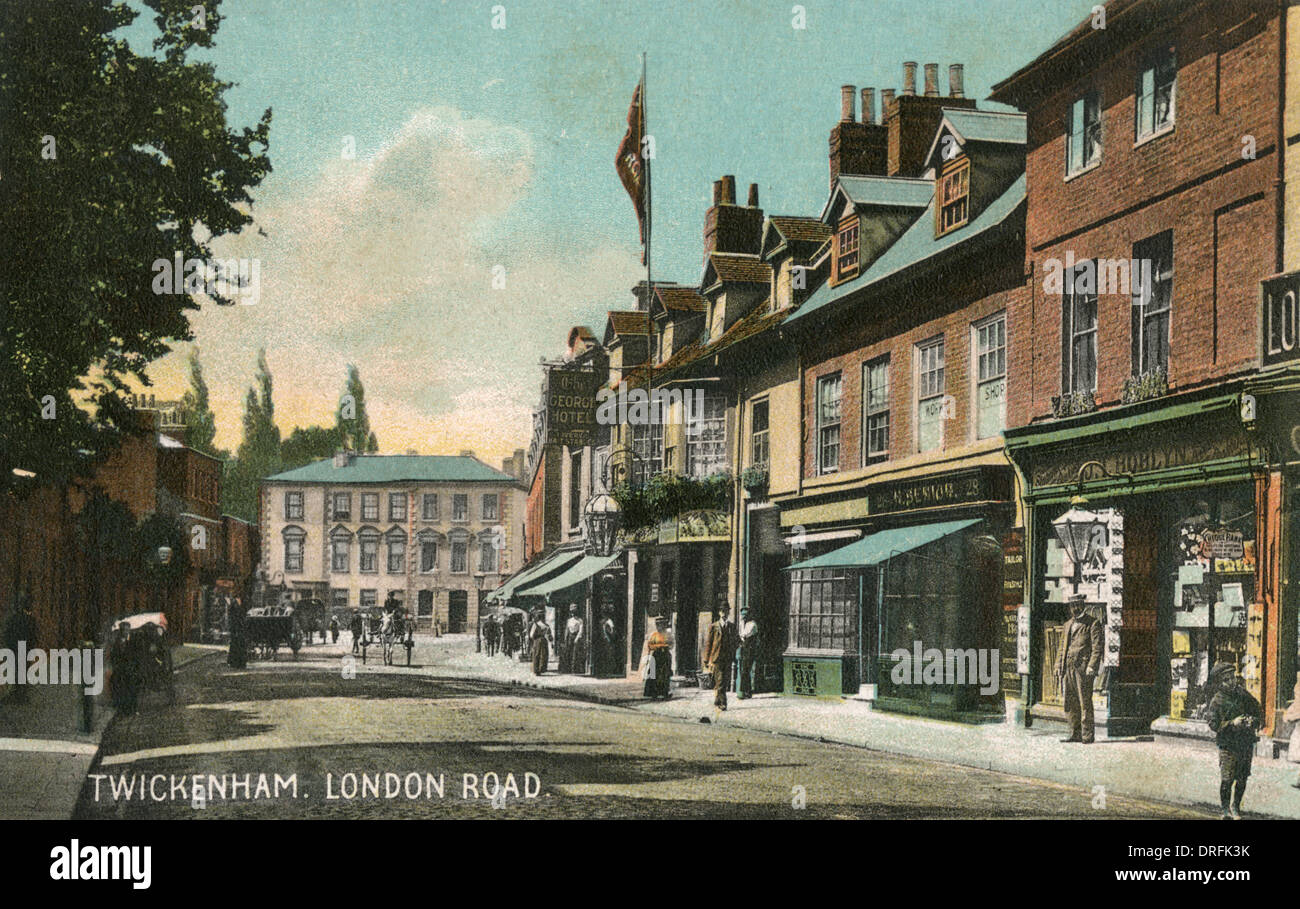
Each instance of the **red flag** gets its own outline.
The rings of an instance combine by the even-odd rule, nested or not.
[[[647,223],[647,190],[648,175],[642,155],[644,124],[644,113],[642,101],[642,86],[638,85],[634,93],[628,115],[628,129],[619,147],[616,157],[616,169],[625,188],[635,205],[643,248],[642,262],[645,263],[645,251]]]

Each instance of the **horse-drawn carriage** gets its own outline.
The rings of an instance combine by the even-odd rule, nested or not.
[[[110,684],[115,705],[129,713],[134,712],[140,695],[148,691],[158,691],[165,694],[170,705],[176,703],[175,676],[170,643],[167,638],[166,614],[159,612],[139,614],[116,620],[113,624],[112,644],[110,650]]]
[[[414,645],[414,635],[415,623],[412,617],[406,610],[398,609],[390,610],[376,607],[363,614],[363,624],[362,655],[364,663],[366,647],[377,642],[382,646],[384,665],[393,665],[396,647],[401,646],[406,648],[406,665],[411,666],[411,656]]]
[[[275,659],[279,647],[287,646],[296,657],[303,644],[304,637],[293,606],[271,606],[250,609],[245,618],[245,636],[249,654],[255,658]]]

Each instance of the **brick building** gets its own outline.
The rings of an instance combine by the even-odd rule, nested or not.
[[[873,90],[864,88],[862,120],[855,125],[855,88],[843,88],[841,122],[831,134],[832,189],[821,218],[834,238],[823,254],[828,278],[783,325],[799,352],[803,434],[798,489],[775,497],[783,531],[797,555],[791,573],[785,690],[798,695],[866,691],[881,708],[974,720],[1004,716],[1003,693],[966,679],[945,686],[894,681],[892,653],[901,648],[1000,648],[1004,633],[1001,594],[1002,544],[1018,518],[1012,471],[1002,449],[1010,352],[1022,340],[1009,312],[1028,296],[1023,259],[1025,125],[1021,115],[980,111],[964,94],[962,67],[950,67],[948,96],[939,95],[937,64],[926,65],[924,94],[916,93],[916,64],[907,63],[902,94],[884,92],[882,123],[876,123]],[[852,137],[886,150],[853,158]]]
[[[1100,29],[1095,15],[996,87],[992,98],[1024,110],[1028,120],[1026,254],[1034,272],[1031,291],[1008,308],[1018,341],[1010,346],[1007,448],[1024,479],[1026,552],[1025,604],[1031,613],[1027,688],[1034,715],[1053,716],[1062,701],[1049,667],[1059,647],[1067,594],[1083,592],[1107,627],[1104,667],[1097,697],[1098,721],[1113,734],[1147,733],[1203,737],[1210,664],[1232,661],[1270,712],[1286,699],[1295,676],[1295,606],[1282,598],[1284,573],[1296,562],[1279,546],[1287,458],[1262,429],[1278,381],[1261,376],[1260,281],[1287,268],[1286,178],[1284,122],[1296,34],[1289,4],[1112,0]],[[1106,526],[1107,543],[1089,549],[1077,570],[1052,530],[1076,498]]]

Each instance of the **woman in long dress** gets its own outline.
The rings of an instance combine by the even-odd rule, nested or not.
[[[648,698],[660,698],[667,700],[670,694],[671,668],[670,642],[665,632],[666,620],[662,617],[656,617],[656,630],[647,639],[645,648],[646,672],[644,696]]]
[[[528,636],[532,643],[532,668],[535,675],[541,675],[546,671],[549,660],[549,644],[552,637],[552,632],[543,615],[536,615]]]

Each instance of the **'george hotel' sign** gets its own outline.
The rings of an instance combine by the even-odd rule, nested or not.
[[[1262,346],[1262,365],[1266,366],[1300,359],[1300,339],[1297,334],[1300,292],[1300,271],[1262,280],[1261,332]]]

